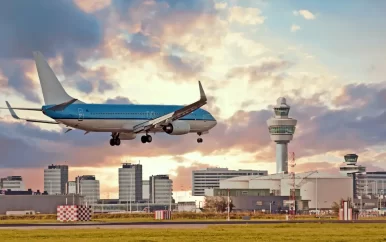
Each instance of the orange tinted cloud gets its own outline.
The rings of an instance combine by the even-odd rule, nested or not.
[[[170,177],[173,181],[173,190],[176,191],[186,191],[191,190],[192,180],[192,172],[193,170],[204,169],[210,167],[212,167],[208,164],[197,163],[193,163],[188,167],[183,166],[179,166],[174,170],[177,174],[176,176],[172,176]]]

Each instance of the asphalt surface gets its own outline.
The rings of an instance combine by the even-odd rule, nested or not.
[[[116,228],[114,229],[133,228],[205,228],[211,225],[233,225],[256,224],[282,224],[289,223],[287,224],[296,223],[386,223],[386,220],[356,220],[350,221],[328,220],[295,220],[289,221],[283,220],[261,221],[251,220],[253,221],[166,221],[144,222],[108,222],[104,223],[96,222],[63,223],[59,223],[23,224],[0,224],[0,229],[79,229],[102,228],[109,229]]]

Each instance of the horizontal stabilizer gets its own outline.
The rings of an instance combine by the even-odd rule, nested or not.
[[[58,122],[52,121],[41,120],[33,119],[24,119],[19,117],[15,112],[11,106],[8,102],[7,100],[6,103],[6,104],[10,113],[11,113],[11,115],[14,119],[27,121],[28,122],[44,123],[51,124],[59,124]]]

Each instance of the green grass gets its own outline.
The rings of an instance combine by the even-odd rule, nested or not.
[[[116,242],[123,241],[166,241],[170,242],[203,241],[207,242],[220,241],[273,241],[277,242],[288,241],[302,241],[306,242],[319,241],[343,242],[348,241],[364,241],[368,242],[377,241],[386,241],[386,230],[384,224],[278,224],[274,225],[243,225],[211,226],[207,228],[199,229],[162,229],[158,228],[150,229],[139,229],[135,228],[119,229],[89,229],[23,230],[0,230],[0,241],[26,241],[30,242],[41,241],[45,242],[58,241],[68,242],[79,241],[93,242],[98,241],[104,242],[112,241]]]

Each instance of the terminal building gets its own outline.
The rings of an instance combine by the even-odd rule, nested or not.
[[[205,168],[207,169],[196,170],[192,171],[192,196],[205,196],[205,189],[212,188],[220,188],[220,181],[222,180],[240,176],[259,176],[268,175],[268,171],[264,170],[228,170],[228,168]]]

